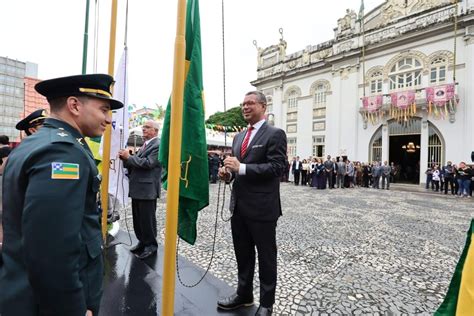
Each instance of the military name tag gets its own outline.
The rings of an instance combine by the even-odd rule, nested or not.
[[[79,179],[79,164],[60,162],[54,162],[50,165],[52,165],[51,179]]]

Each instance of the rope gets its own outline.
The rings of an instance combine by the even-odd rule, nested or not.
[[[126,13],[125,28],[124,43],[125,49],[127,49],[127,45],[128,29],[128,4],[129,4],[128,0],[126,2]]]
[[[97,54],[98,48],[98,39],[99,21],[100,23],[99,16],[100,16],[99,11],[99,0],[95,0],[95,11],[94,16],[95,14],[94,21],[94,58],[93,69],[93,73],[97,73],[97,69],[98,53]]]
[[[454,21],[454,43],[453,52],[454,56],[453,61],[453,82],[456,83],[456,70],[457,42],[458,19],[458,1],[456,0],[452,0],[455,2]]]
[[[193,284],[187,284],[183,281],[180,273],[179,262],[178,257],[179,259],[179,252],[180,238],[178,237],[176,252],[176,268],[178,279],[181,285],[188,288],[192,288],[195,287],[201,283],[209,271],[214,259],[215,253],[215,248],[217,236],[218,220],[219,214],[219,210],[221,191],[221,186],[223,182],[222,180],[219,180],[218,189],[217,201],[216,206],[216,214],[214,226],[214,232],[212,245],[211,256],[210,260],[204,273],[198,281]],[[226,187],[229,184],[224,183],[224,186],[222,196],[221,214],[221,218],[223,218],[224,203],[225,199],[225,195]],[[224,221],[230,220],[231,216],[230,218]]]
[[[224,113],[226,110],[226,77],[225,56],[225,30],[224,9],[224,0],[222,0],[221,3],[221,7],[222,11],[221,15],[222,23],[222,43],[223,63],[223,95]],[[224,146],[227,147],[227,132],[228,131],[224,130]]]
[[[215,248],[217,232],[219,212],[219,205],[220,201],[221,189],[222,180],[219,180],[218,190],[218,194],[216,208],[216,217],[214,227],[214,232],[212,248],[211,254],[211,258],[206,270],[199,280],[193,284],[185,284],[181,277],[179,266],[179,252],[180,238],[178,237],[176,252],[176,269],[179,282],[185,287],[190,288],[195,287],[200,284],[205,277],[209,271],[213,261],[215,253]],[[224,113],[226,110],[226,87],[225,46],[225,30],[224,7],[224,0],[221,1],[222,27],[222,50],[223,58],[222,56],[223,64],[223,95]],[[224,184],[224,187],[222,195],[221,217],[224,222],[227,222],[231,219],[232,215],[226,219],[223,214],[224,209],[225,193],[225,188],[227,184]],[[227,131],[228,130],[224,129],[224,145],[227,146]]]
[[[361,19],[362,37],[362,62],[363,82],[363,97],[367,96],[366,95],[366,82],[365,63],[365,31],[364,14],[362,13]]]
[[[123,88],[124,104],[127,99],[127,83],[128,57],[128,48],[127,44],[128,26],[128,0],[126,2],[125,23],[124,46],[124,83]],[[117,168],[118,174],[118,178],[117,185],[115,189],[115,198],[113,202],[112,208],[112,215],[116,210],[118,200],[117,198],[120,184],[123,192],[125,191],[125,178],[123,162],[119,158],[119,163]],[[123,127],[127,125],[124,124],[129,124],[128,120],[125,119],[125,115],[123,115],[122,118],[121,126],[119,126],[120,130],[120,148],[124,143],[125,139],[124,138]],[[128,246],[132,246],[131,232],[127,220],[127,206],[124,210],[124,217],[126,227],[130,242],[130,244],[121,243]],[[125,201],[126,197],[123,195],[122,205],[125,205]],[[124,111],[128,111],[128,110],[125,103]]]

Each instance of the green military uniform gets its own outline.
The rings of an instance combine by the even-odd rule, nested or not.
[[[3,217],[4,228],[3,265],[0,269],[0,312],[1,316],[20,315],[85,315],[87,308],[97,314],[100,302],[103,272],[101,227],[97,199],[100,182],[93,157],[81,134],[67,123],[54,119],[46,119],[43,128],[33,135],[27,138],[11,154],[4,174]]]
[[[96,316],[99,310],[103,273],[101,226],[97,200],[100,183],[93,156],[82,136],[100,136],[102,124],[110,124],[110,118],[103,107],[109,105],[111,110],[123,107],[123,103],[112,98],[111,88],[113,84],[113,77],[103,74],[90,74],[51,79],[40,82],[35,86],[36,91],[46,97],[50,104],[52,116],[61,117],[65,120],[47,119],[38,132],[24,140],[10,155],[4,172],[3,193],[3,220],[4,234],[2,258],[3,265],[0,269],[0,312],[1,316],[45,315],[84,316],[89,309]],[[95,104],[88,108],[79,100],[80,96],[104,100]],[[87,122],[81,119],[91,111]],[[65,122],[76,124],[75,128]]]

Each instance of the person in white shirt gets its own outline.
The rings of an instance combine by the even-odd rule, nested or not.
[[[434,185],[433,190],[437,192],[439,192],[440,177],[440,173],[438,165],[435,165],[433,170],[432,173],[432,180]]]

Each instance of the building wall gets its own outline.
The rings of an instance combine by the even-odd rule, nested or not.
[[[13,140],[19,137],[19,131],[15,130],[15,126],[23,112],[24,102],[24,83],[23,79],[25,75],[26,63],[14,60],[8,58],[0,57],[0,134],[8,136],[11,140]]]
[[[422,61],[423,66],[420,89],[417,93],[418,110],[417,117],[421,118],[421,130],[420,169],[423,171],[430,158],[428,156],[428,134],[431,125],[438,131],[444,145],[444,163],[448,160],[458,163],[462,161],[470,161],[470,155],[474,148],[474,90],[472,86],[474,79],[474,12],[465,0],[460,4],[464,9],[464,15],[459,14],[455,56],[456,70],[456,92],[460,100],[456,113],[443,119],[438,119],[427,114],[424,88],[434,85],[430,83],[430,68],[429,61],[433,54],[447,51],[451,59],[454,54],[454,30],[452,20],[456,8],[448,4],[437,8],[428,7],[425,15],[418,13],[413,20],[400,18],[394,22],[407,29],[406,34],[393,35],[398,26],[388,24],[380,29],[371,30],[366,37],[366,52],[362,56],[362,35],[354,37],[345,31],[347,37],[337,38],[338,30],[334,41],[308,47],[304,50],[281,58],[285,62],[275,65],[259,64],[258,77],[253,83],[259,90],[272,91],[272,109],[275,116],[275,125],[287,131],[287,137],[297,140],[297,155],[304,158],[312,154],[313,136],[318,135],[325,136],[325,153],[333,156],[346,155],[352,160],[365,162],[369,160],[370,152],[369,144],[377,130],[382,129],[382,160],[389,160],[389,119],[385,117],[374,124],[365,121],[360,112],[365,85],[365,95],[370,95],[370,87],[367,83],[367,75],[376,67],[380,67],[384,73],[381,93],[385,95],[384,104],[389,104],[389,81],[388,77],[389,65],[405,55],[411,54]],[[325,131],[313,131],[313,110],[314,96],[311,92],[312,84],[319,80],[327,80],[330,88],[326,97]],[[291,90],[298,91],[298,103],[297,120],[293,123],[297,125],[297,132],[288,131],[288,95]],[[449,60],[445,83],[453,82],[453,60]],[[424,183],[424,175],[420,171],[420,180]],[[265,61],[265,49],[260,57]],[[273,53],[277,44],[270,48]],[[280,44],[280,50],[287,47]],[[371,38],[378,38],[370,43]],[[357,32],[357,27],[351,31]],[[380,6],[381,13],[384,7]]]
[[[41,80],[36,79],[38,67],[35,63],[23,62],[4,57],[0,57],[0,135],[7,135],[11,142],[20,142],[20,132],[14,128],[18,122],[35,110],[41,108],[50,108],[45,98],[37,93],[34,89],[34,85]]]
[[[38,93],[34,88],[37,83],[41,81],[41,80],[34,78],[29,77],[25,77],[24,80],[25,89],[24,106],[24,110],[18,120],[22,119],[31,113],[39,109],[44,109],[49,110],[49,104],[46,98]]]

